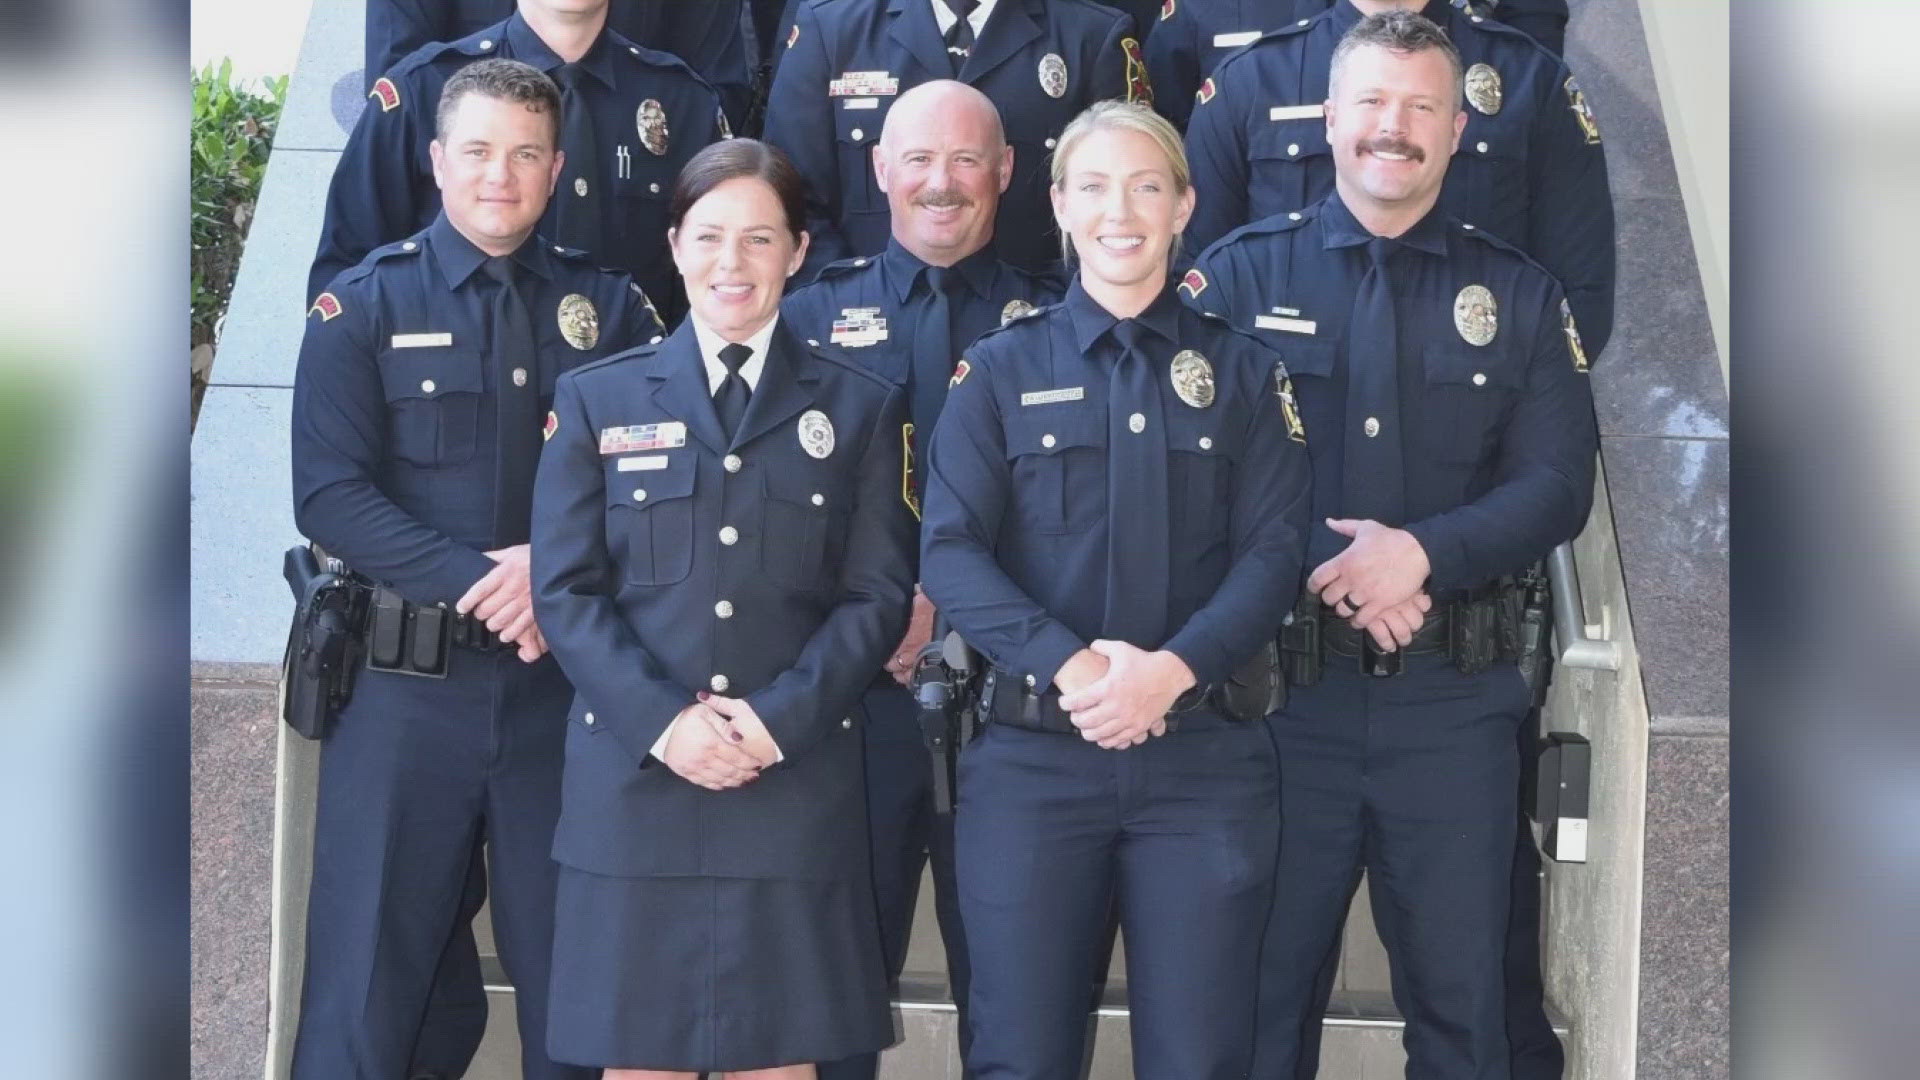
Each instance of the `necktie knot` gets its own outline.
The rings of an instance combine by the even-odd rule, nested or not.
[[[556,71],[554,77],[563,93],[571,93],[577,90],[580,84],[582,71],[578,63],[564,63]]]
[[[979,0],[945,0],[946,5],[959,22],[967,22],[971,14],[978,6]]]
[[[1113,337],[1125,352],[1131,354],[1138,354],[1145,339],[1145,329],[1137,320],[1125,319],[1117,322],[1113,331]]]
[[[751,347],[738,343],[730,343],[721,348],[718,355],[721,362],[732,376],[739,376],[743,367],[751,357],[753,351]]]
[[[962,279],[956,268],[936,266],[929,266],[926,271],[926,281],[931,292],[937,295],[945,295],[950,297],[958,290],[962,283]]]
[[[512,260],[509,256],[495,256],[487,258],[483,264],[483,270],[489,278],[503,285],[512,286],[514,282],[514,276]]]
[[[1387,237],[1374,236],[1368,241],[1367,250],[1371,265],[1384,268],[1387,260],[1397,245],[1397,241]]]

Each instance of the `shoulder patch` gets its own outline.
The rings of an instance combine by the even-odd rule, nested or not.
[[[383,112],[389,112],[398,107],[401,102],[399,91],[390,78],[383,76],[375,81],[369,95],[379,101]]]
[[[1135,37],[1122,37],[1120,44],[1125,60],[1127,87],[1127,101],[1149,106],[1153,105],[1153,93],[1140,43]]]
[[[1189,298],[1196,298],[1205,291],[1209,284],[1205,275],[1197,267],[1188,270],[1177,287],[1178,289],[1185,290]]]
[[[310,315],[318,313],[324,321],[329,321],[340,314],[343,309],[338,299],[331,291],[319,293],[308,313]]]
[[[791,50],[798,41],[800,34],[800,30],[797,21],[792,25],[786,41],[786,47]]]
[[[1207,76],[1196,93],[1196,99],[1199,104],[1206,104],[1213,100],[1217,92],[1216,84],[1212,76]]]
[[[966,378],[971,370],[971,365],[969,360],[963,357],[956,365],[949,384],[949,390],[958,387]]]
[[[1164,0],[1160,8],[1159,19],[1164,21],[1172,17],[1176,10],[1177,5],[1176,0]]]
[[[722,140],[734,138],[731,127],[723,108],[716,108],[716,127]]]
[[[1275,364],[1274,370],[1275,392],[1286,428],[1289,439],[1304,445],[1306,441],[1306,432],[1299,412],[1293,386],[1285,366],[1282,362]]]
[[[1565,335],[1576,372],[1587,373],[1590,369],[1590,363],[1586,354],[1568,301],[1563,296],[1559,306]]]
[[[559,428],[557,414],[551,409],[548,413],[542,429],[543,441],[550,440]]]
[[[1569,103],[1569,107],[1582,131],[1587,144],[1596,145],[1601,143],[1601,134],[1594,114],[1574,76],[1568,75],[1563,85]]]
[[[914,492],[915,455],[914,448],[915,425],[909,421],[902,424],[902,447],[903,459],[902,498],[904,503],[913,514],[916,521],[922,520],[921,506]]]

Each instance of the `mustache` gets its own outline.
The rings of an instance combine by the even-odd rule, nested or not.
[[[1425,155],[1423,149],[1408,141],[1389,137],[1364,140],[1357,145],[1359,149],[1368,152],[1385,152],[1407,157],[1414,161],[1424,161]]]
[[[915,200],[916,205],[933,209],[947,209],[973,206],[973,201],[956,189],[937,189],[924,193]]]

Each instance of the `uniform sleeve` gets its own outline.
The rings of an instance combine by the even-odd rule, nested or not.
[[[309,274],[307,300],[313,300],[338,274],[354,266],[376,248],[403,238],[413,232],[422,213],[413,203],[415,155],[431,134],[420,129],[421,116],[430,116],[430,105],[410,100],[411,88],[402,86],[398,106],[387,110],[378,94],[370,95],[339,159],[327,193],[318,248]]]
[[[823,31],[812,5],[801,5],[795,12],[793,44],[785,49],[770,93],[765,125],[765,139],[785,152],[809,184],[808,215],[809,251],[801,277],[805,280],[816,269],[851,253],[836,223],[840,220],[842,182],[832,110],[834,101],[827,95],[830,61]]]
[[[1013,582],[995,558],[995,545],[1013,482],[1006,455],[1003,423],[992,392],[990,370],[969,354],[970,375],[950,390],[929,447],[922,536],[921,587],[964,639],[1003,669],[1033,677],[1037,686],[1050,685],[1060,666],[1088,645]]]
[[[1245,452],[1236,465],[1230,522],[1232,565],[1212,596],[1164,646],[1187,664],[1199,684],[1220,683],[1278,631],[1280,620],[1293,606],[1300,590],[1310,512],[1310,470],[1305,445],[1291,440],[1276,393],[1280,371],[1270,363],[1259,389],[1245,440]]]
[[[1184,133],[1194,108],[1194,98],[1202,79],[1200,47],[1197,43],[1197,20],[1185,6],[1176,6],[1174,13],[1156,24],[1146,44],[1148,72],[1155,91],[1155,108]]]
[[[902,498],[904,461],[902,438],[907,409],[904,393],[896,387],[890,392],[860,461],[858,486],[837,583],[837,603],[806,643],[792,667],[746,698],[768,729],[786,762],[800,757],[836,727],[883,664],[906,630],[914,584],[912,562],[916,523]]]
[[[1569,19],[1569,10],[1566,0],[1501,0],[1493,9],[1494,16],[1502,22],[1526,33],[1557,56],[1564,55],[1565,34]]]
[[[1603,148],[1596,132],[1592,143],[1572,107],[1569,72],[1561,65],[1537,115],[1528,165],[1531,206],[1528,235],[1522,242],[1525,250],[1561,281],[1591,356],[1598,359],[1611,334],[1615,280],[1615,222]]]
[[[1576,370],[1559,312],[1560,292],[1556,287],[1541,318],[1521,396],[1500,438],[1493,488],[1474,501],[1406,526],[1426,551],[1430,564],[1430,593],[1474,586],[1503,574],[1516,573],[1582,531],[1591,508],[1599,438],[1587,374]]]
[[[599,720],[606,723],[637,763],[647,763],[652,747],[678,713],[695,700],[695,695],[669,677],[622,617],[616,605],[618,571],[606,545],[604,476],[596,439],[575,379],[564,376],[556,385],[551,435],[542,451],[534,487],[531,544],[531,587],[537,624],[568,677]]]
[[[463,35],[467,30],[451,25],[452,6],[444,3],[431,3],[426,0],[368,0],[365,6],[365,58],[364,77],[365,89],[370,92],[375,80],[389,72],[398,61],[427,43],[451,40]]]
[[[610,335],[603,335],[599,351],[600,355],[609,355],[637,346],[650,343],[665,335],[665,327],[652,300],[638,284],[623,274],[618,274],[619,318]]]
[[[1197,202],[1186,231],[1187,251],[1199,251],[1246,222],[1250,212],[1248,196],[1249,171],[1246,135],[1238,115],[1244,107],[1232,87],[1231,66],[1223,64],[1207,79],[1202,80],[1200,93],[1209,99],[1195,102],[1188,122],[1185,145]]]
[[[455,541],[403,511],[375,483],[387,454],[387,406],[373,342],[363,313],[352,306],[331,320],[310,313],[296,370],[291,423],[292,474],[295,520],[299,531],[367,577],[388,582],[416,604],[452,604],[495,565],[484,553]]]

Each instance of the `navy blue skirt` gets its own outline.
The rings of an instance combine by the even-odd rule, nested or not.
[[[548,1055],[555,1061],[594,1067],[719,1072],[827,1061],[880,1050],[895,1041],[871,887],[859,882],[693,877],[612,878],[562,866],[559,874],[547,1038]]]

